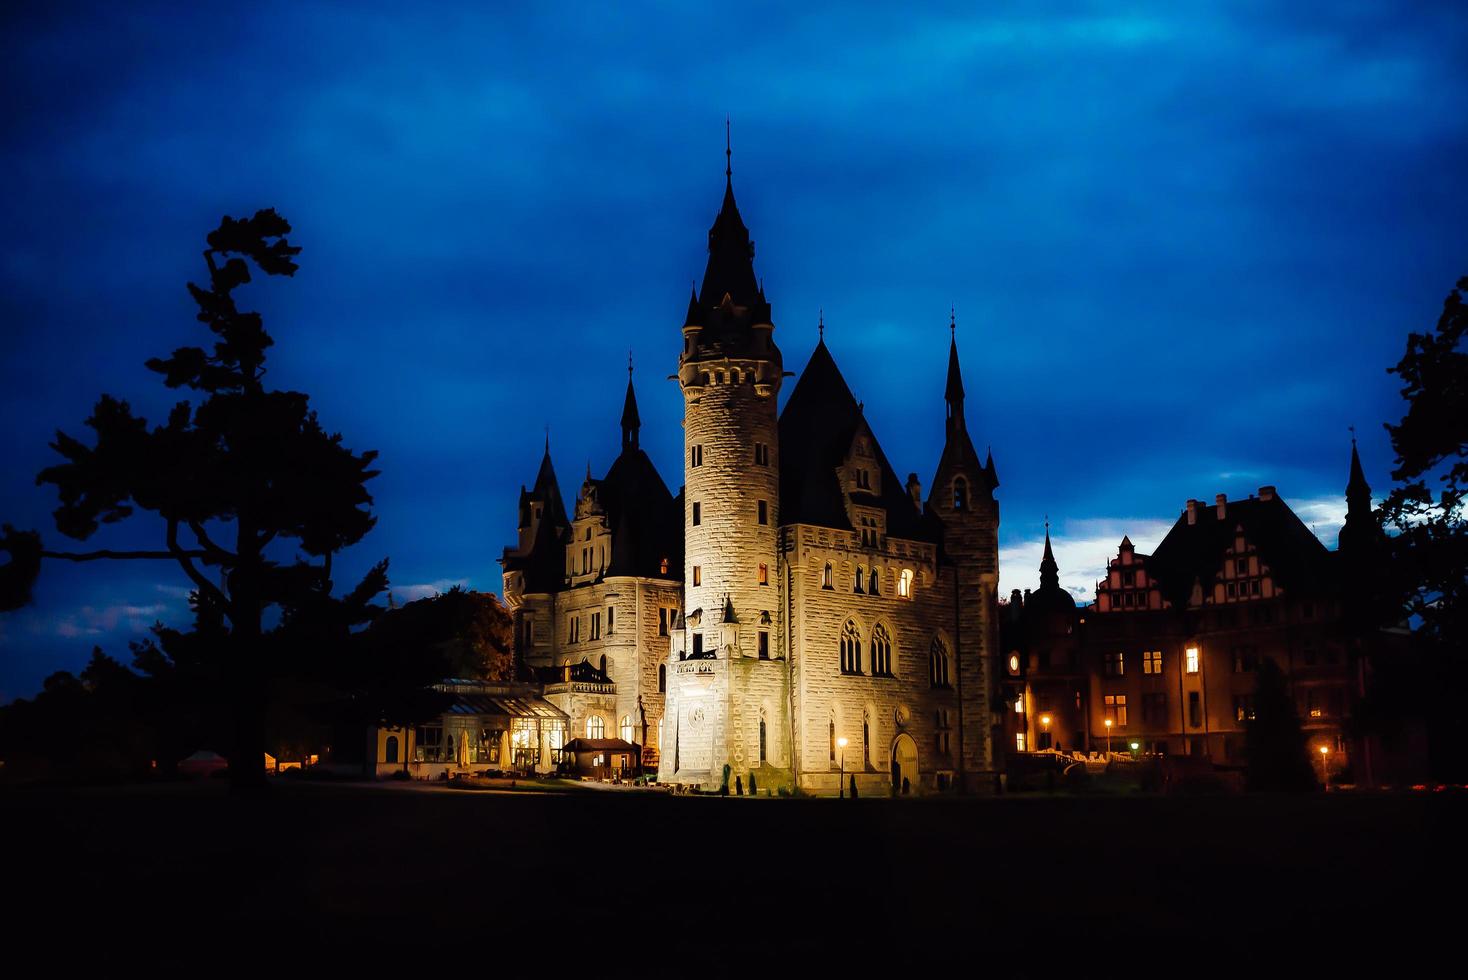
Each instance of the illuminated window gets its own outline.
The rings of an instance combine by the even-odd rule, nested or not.
[[[1014,702],[1013,706],[1015,714],[1024,714],[1024,700],[1022,696]]]
[[[873,630],[871,645],[871,674],[882,676],[891,676],[891,643],[889,634],[883,625],[879,624]]]
[[[540,732],[538,720],[534,718],[513,718],[512,722],[511,735],[511,745],[513,756],[513,764],[519,769],[529,769],[540,761]]]
[[[912,590],[914,578],[914,572],[910,569],[903,569],[899,575],[898,582],[898,596],[901,598],[912,598]]]
[[[1018,675],[1020,671],[1021,665],[1020,659],[1018,653],[1012,653],[1009,658],[1008,663],[1008,670],[1011,675]]]
[[[701,566],[693,566],[692,571],[692,577],[693,585],[697,586],[701,585]]]
[[[946,688],[950,687],[949,674],[949,654],[941,639],[935,637],[930,646],[930,685],[935,688]]]
[[[861,674],[860,657],[861,640],[859,632],[854,622],[848,620],[844,625],[840,643],[840,663],[842,673],[851,674]]]
[[[605,737],[605,722],[599,715],[593,715],[588,718],[586,727],[587,731],[587,737],[594,739],[601,739]]]
[[[660,564],[660,573],[664,575],[668,574],[670,565],[668,557],[662,557]]]
[[[1026,736],[1024,732],[1020,732],[1015,734],[1016,751],[1021,752],[1026,752]]]
[[[1148,651],[1143,653],[1143,674],[1160,674],[1163,672],[1162,667],[1162,655],[1161,651]]]
[[[1196,647],[1188,647],[1185,651],[1186,664],[1185,668],[1187,673],[1196,675],[1199,671],[1199,649]]]
[[[1235,695],[1233,702],[1236,721],[1243,722],[1255,719],[1254,699],[1253,695]]]
[[[620,736],[624,742],[634,743],[634,728],[630,715],[624,715],[620,720],[619,726]]]
[[[566,741],[567,731],[567,722],[557,719],[543,721],[541,727],[546,736],[547,745],[552,754],[552,760],[558,762],[563,761],[563,747]]]
[[[768,567],[766,563],[759,563],[758,568],[758,574],[757,581],[760,586],[768,586]]]
[[[1127,723],[1127,699],[1125,695],[1105,695],[1104,700],[1104,712],[1105,718],[1111,720],[1116,727],[1125,727]]]
[[[760,525],[768,525],[768,505],[766,500],[759,500],[757,503],[757,520]]]
[[[1120,652],[1112,652],[1104,654],[1104,672],[1106,676],[1120,676],[1124,675],[1124,655]]]

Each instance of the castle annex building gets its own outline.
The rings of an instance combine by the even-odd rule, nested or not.
[[[994,769],[991,675],[997,645],[997,505],[994,461],[979,459],[967,428],[956,341],[950,344],[946,390],[946,443],[925,498],[916,473],[899,480],[822,338],[779,412],[779,396],[787,378],[769,303],[753,268],[754,249],[727,175],[723,204],[709,233],[707,269],[668,348],[679,344],[676,378],[684,401],[683,487],[675,497],[639,445],[640,418],[630,375],[621,422],[621,452],[603,478],[587,475],[570,509],[562,499],[548,446],[532,488],[521,493],[517,543],[503,554],[504,596],[515,617],[517,654],[525,664],[560,682],[544,689],[567,723],[549,728],[536,752],[561,753],[566,735],[585,744],[635,744],[661,781],[716,788],[725,780],[834,793],[844,777],[866,793],[986,785]]]

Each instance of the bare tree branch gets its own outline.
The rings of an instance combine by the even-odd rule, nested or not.
[[[194,583],[202,595],[207,595],[218,603],[221,609],[229,610],[230,606],[228,599],[220,588],[215,585],[199,572],[191,560],[196,554],[186,551],[178,546],[178,520],[170,519],[167,526],[167,540],[170,552],[185,573]]]
[[[182,555],[189,558],[199,558],[206,557],[206,551],[152,551],[148,550],[136,551],[101,550],[89,552],[65,552],[44,550],[39,553],[42,558],[65,560],[79,562],[113,559],[142,559],[173,560]]]

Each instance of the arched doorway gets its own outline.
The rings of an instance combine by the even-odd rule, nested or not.
[[[891,756],[892,787],[895,793],[900,795],[903,791],[903,780],[907,780],[910,793],[916,793],[919,785],[919,775],[918,756],[915,742],[909,734],[903,732],[894,740]]]

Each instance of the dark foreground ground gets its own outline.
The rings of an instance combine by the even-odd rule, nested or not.
[[[257,918],[283,929],[318,929],[341,917],[381,919],[387,936],[410,944],[432,935],[558,949],[723,951],[735,963],[781,951],[811,956],[1046,960],[1062,953],[1096,956],[1099,976],[1169,972],[1151,958],[1163,950],[1191,948],[1195,974],[1217,958],[1286,944],[1303,955],[1397,948],[1411,960],[1464,928],[1463,794],[1198,798],[1029,798],[848,801],[686,798],[627,793],[517,794],[295,783],[280,785],[268,801],[233,801],[219,785],[0,791],[5,891],[41,917],[76,908],[79,895],[95,915],[145,919],[156,927]]]

